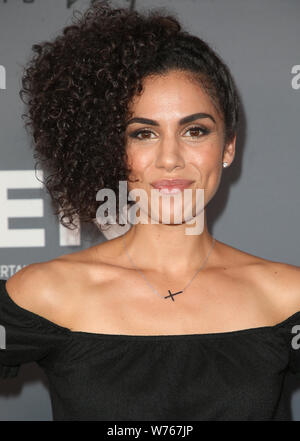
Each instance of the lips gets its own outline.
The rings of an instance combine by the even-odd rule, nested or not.
[[[168,179],[170,180],[163,179],[165,180],[160,180],[152,182],[151,184],[154,188],[165,187],[187,187],[193,183],[194,181],[183,179]]]
[[[189,187],[194,181],[185,179],[168,179],[170,180],[162,179],[164,180],[159,180],[151,183],[152,186],[157,189],[165,193],[176,193],[180,191],[183,191],[184,189]]]

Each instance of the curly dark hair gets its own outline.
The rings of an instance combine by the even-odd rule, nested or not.
[[[119,181],[128,181],[129,172],[125,144],[126,123],[131,116],[129,106],[133,97],[143,92],[143,79],[149,75],[165,74],[172,69],[186,72],[206,90],[223,119],[225,130],[225,144],[236,135],[239,113],[239,100],[234,82],[227,66],[205,41],[184,31],[177,18],[164,8],[158,8],[142,13],[124,8],[112,8],[108,0],[94,1],[84,14],[74,15],[72,22],[52,41],[47,41],[31,46],[34,53],[24,71],[20,95],[27,108],[23,117],[34,141],[34,157],[47,174],[43,183],[50,194],[56,215],[60,215],[60,223],[69,229],[78,228],[75,221],[95,223],[95,213],[100,205],[95,196],[98,190],[109,187],[118,195]],[[117,199],[117,223],[119,206]]]

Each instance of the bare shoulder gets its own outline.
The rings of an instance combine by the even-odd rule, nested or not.
[[[66,308],[63,307],[67,300],[64,288],[66,275],[63,262],[58,259],[54,259],[50,261],[30,264],[23,268],[7,280],[6,285],[7,293],[15,303],[21,307],[41,316],[60,325],[64,326],[66,319]]]
[[[87,299],[90,287],[99,286],[103,283],[116,278],[116,273],[112,265],[106,265],[104,258],[103,262],[98,257],[98,246],[89,249],[78,251],[60,256],[45,262],[33,263],[24,267],[6,281],[6,285],[7,293],[16,304],[61,326],[70,328],[73,320],[77,315],[85,299]],[[101,251],[105,246],[101,243]]]
[[[261,299],[262,303],[270,305],[270,311],[277,311],[278,322],[288,317],[294,313],[300,310],[300,267],[298,266],[282,262],[274,261],[251,254],[225,244],[221,243],[223,247],[222,250],[222,259],[230,268],[230,275],[251,288],[257,297]]]
[[[264,287],[269,296],[275,301],[282,314],[283,319],[300,310],[300,267],[295,265],[289,264],[282,262],[266,261],[260,271],[260,275]]]

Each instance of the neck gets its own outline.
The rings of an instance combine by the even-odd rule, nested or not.
[[[127,251],[135,264],[139,269],[160,272],[163,274],[173,275],[183,274],[192,270],[199,268],[206,258],[212,246],[213,237],[209,233],[207,229],[206,215],[202,234],[186,235],[186,228],[190,228],[185,224],[172,225],[162,224],[141,224],[133,225],[129,231],[124,236]],[[124,259],[128,258],[124,250]]]

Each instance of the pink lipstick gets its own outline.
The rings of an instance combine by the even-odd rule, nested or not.
[[[194,181],[185,179],[160,179],[162,180],[158,180],[151,183],[152,186],[160,191],[160,193],[167,194],[175,194],[183,191],[184,189],[189,187]]]

